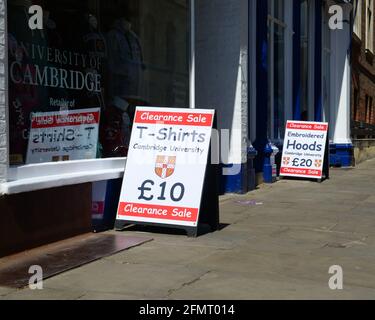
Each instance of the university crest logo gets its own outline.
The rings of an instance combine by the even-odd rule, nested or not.
[[[288,157],[284,157],[283,160],[283,164],[284,166],[288,166],[290,163],[290,159],[292,158]]]
[[[315,164],[314,162],[315,166],[316,167],[318,168],[322,166],[323,162],[322,160],[315,160]]]
[[[176,156],[157,156],[155,167],[155,172],[160,178],[165,179],[169,177],[174,174],[176,163]]]

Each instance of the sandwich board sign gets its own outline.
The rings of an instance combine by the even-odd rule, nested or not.
[[[327,162],[326,156],[328,155],[327,148],[328,123],[296,121],[287,121],[281,165],[280,176],[306,178],[321,180],[324,174],[325,162]]]
[[[121,225],[130,224],[160,225],[181,228],[186,230],[197,229],[199,221],[200,211],[210,145],[212,129],[214,121],[215,111],[210,110],[161,108],[149,107],[138,107],[136,110],[127,160],[116,220],[116,228],[121,228]]]

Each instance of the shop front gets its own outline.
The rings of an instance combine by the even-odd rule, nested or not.
[[[2,82],[0,118],[0,209],[1,215],[0,256],[9,253],[85,232],[91,231],[91,214],[94,210],[97,216],[104,213],[103,204],[113,209],[117,200],[107,189],[117,192],[118,181],[123,175],[136,106],[165,106],[186,108],[190,106],[190,7],[190,2],[185,0],[140,1],[96,0],[75,1],[67,0],[5,0],[1,3],[1,74]],[[32,16],[28,8],[38,4],[43,10],[43,29],[31,29],[28,22]]]
[[[101,220],[110,225],[113,221],[105,215],[116,210],[129,144],[130,135],[136,106],[216,109],[218,130],[214,131],[212,163],[222,163],[222,192],[245,192],[254,186],[254,178],[250,181],[252,167],[248,165],[247,150],[250,144],[248,137],[248,112],[247,67],[249,7],[247,0],[218,1],[168,0],[88,0],[82,1],[60,0],[0,0],[1,81],[0,134],[0,256],[91,231],[94,217],[94,229],[99,230]],[[43,10],[43,29],[31,29],[29,7],[39,5]]]
[[[265,146],[269,142],[282,151],[286,120],[329,122],[329,139],[332,164],[344,167],[350,166],[353,147],[350,137],[350,127],[351,31],[350,18],[352,7],[349,1],[319,0],[266,0],[251,1],[253,9],[249,14],[251,20],[256,21],[250,32],[249,47],[256,47],[254,53],[250,54],[250,78],[253,83],[250,87],[250,137],[259,154],[255,162],[257,171],[261,172],[263,168]],[[279,165],[281,161],[281,151],[276,157]]]
[[[251,165],[257,150],[255,166],[261,178],[265,146],[270,142],[281,149],[287,120],[327,121],[330,125],[329,139],[333,148],[345,147],[345,153],[350,153],[350,25],[346,21],[351,8],[341,1],[315,0],[253,0],[88,0],[82,1],[60,0],[0,0],[0,249],[1,255],[92,230],[92,213],[97,220],[104,219],[107,211],[115,210],[117,203],[116,195],[123,175],[136,106],[215,109],[217,117],[217,130],[212,133],[212,163],[221,164],[221,192],[226,193],[244,193],[254,188],[254,171]],[[342,5],[345,13],[343,30],[331,30],[328,26],[331,5]],[[28,7],[39,4],[44,10],[43,29],[30,30]]]

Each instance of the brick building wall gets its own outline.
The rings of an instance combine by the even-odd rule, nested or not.
[[[374,36],[374,46],[373,53],[366,49],[366,26],[368,22],[366,18],[367,11],[367,0],[358,0],[354,2],[354,17],[360,21],[360,29],[357,23],[358,20],[354,20],[354,27],[352,41],[352,86],[351,99],[352,103],[351,110],[351,128],[352,140],[354,147],[354,157],[357,164],[368,159],[375,158],[375,32],[373,32]],[[371,17],[375,20],[375,6]],[[361,5],[359,14],[357,4]],[[375,27],[375,21],[373,23]]]
[[[0,0],[0,183],[6,181],[6,176],[8,164],[8,142],[7,135],[8,131],[6,123],[7,119],[6,96],[6,90],[7,86],[6,81],[6,60],[7,56],[6,43],[6,0]]]
[[[361,122],[371,125],[375,125],[375,53],[366,52],[365,40],[366,38],[366,3],[364,0],[360,0],[362,3],[360,18],[361,16],[361,23],[360,38],[353,31],[352,54],[353,80],[352,87],[352,121]],[[375,31],[374,33],[374,44],[375,42]],[[374,13],[372,18],[375,20]],[[372,100],[372,107],[371,104],[371,98]]]

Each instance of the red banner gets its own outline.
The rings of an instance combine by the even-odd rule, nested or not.
[[[302,123],[294,122],[288,122],[287,127],[287,129],[307,130],[322,131],[327,131],[328,127],[328,125],[324,124],[313,124],[301,122]]]
[[[309,169],[297,168],[282,167],[280,173],[282,174],[301,175],[315,177],[319,177],[319,179],[322,175],[322,171],[320,170]]]
[[[119,206],[118,215],[121,216],[142,218],[155,219],[169,220],[184,221],[193,222],[197,221],[198,209],[194,208],[172,207],[169,206],[151,205],[135,203],[121,202]]]
[[[213,120],[213,115],[205,113],[186,113],[178,112],[180,113],[172,112],[144,111],[137,111],[135,118],[135,123],[156,124],[160,123],[169,125],[200,126],[212,126]]]

